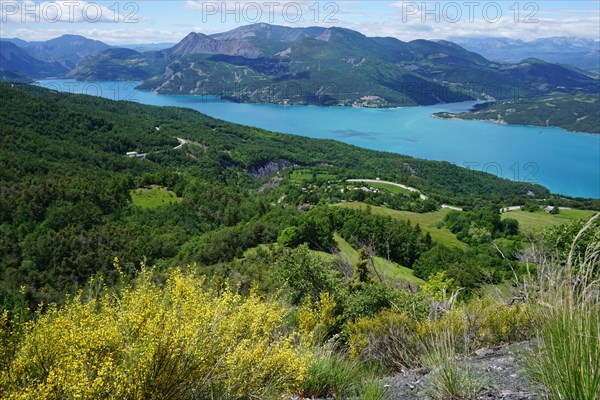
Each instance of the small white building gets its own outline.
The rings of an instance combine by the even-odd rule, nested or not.
[[[139,153],[134,151],[132,152],[127,152],[126,155],[129,158],[141,158],[141,159],[145,158],[146,154],[144,153]]]

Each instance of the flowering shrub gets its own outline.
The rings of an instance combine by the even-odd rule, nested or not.
[[[313,303],[308,295],[304,302],[298,310],[298,318],[299,332],[305,342],[311,344],[319,344],[325,341],[338,322],[339,317],[336,313],[336,303],[332,295],[327,292],[320,292],[318,300]]]
[[[284,307],[262,299],[255,294],[245,297],[226,291],[220,294],[204,288],[204,280],[179,270],[168,272],[165,284],[158,284],[152,272],[142,271],[132,285],[123,287],[116,296],[106,293],[91,299],[84,299],[81,294],[70,300],[63,308],[52,307],[27,324],[7,367],[0,377],[0,393],[7,399],[96,399],[109,398],[130,399],[263,398],[271,394],[295,390],[306,377],[308,356],[294,345],[295,338],[285,333],[283,327]]]

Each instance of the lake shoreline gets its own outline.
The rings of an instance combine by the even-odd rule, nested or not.
[[[568,132],[573,133],[591,135],[600,135],[600,133],[594,132],[588,132],[571,130],[561,127],[557,125],[539,125],[513,124],[506,121],[502,119],[498,120],[490,119],[468,118],[460,118],[459,114],[452,114],[444,112],[439,112],[431,115],[430,117],[444,120],[467,121],[477,121],[485,123],[489,123],[504,126],[518,126],[536,128],[558,128]],[[448,116],[442,116],[439,114],[448,114]]]
[[[542,184],[554,193],[573,197],[600,198],[600,171],[597,167],[600,162],[600,135],[573,133],[560,128],[544,128],[544,135],[539,135],[539,127],[503,125],[474,120],[436,118],[431,116],[437,112],[460,113],[468,110],[478,102],[445,103],[432,106],[381,108],[331,107],[262,104],[230,102],[213,96],[165,95],[135,89],[136,81],[86,83],[73,80],[38,80],[40,86],[65,92],[94,95],[115,100],[128,100],[150,105],[188,108],[220,120],[271,131],[321,139],[330,139],[368,149],[406,155],[416,158],[448,162],[461,166],[491,173],[504,179]]]

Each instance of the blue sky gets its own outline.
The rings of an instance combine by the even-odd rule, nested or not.
[[[596,39],[600,39],[600,2],[596,0],[570,1],[547,0],[541,1],[476,1],[472,0],[446,1],[383,1],[378,0],[330,1],[305,0],[287,1],[230,0],[216,1],[192,0],[93,1],[73,0],[48,1],[44,0],[0,0],[0,37],[18,37],[28,40],[46,40],[66,33],[79,34],[113,44],[163,42],[177,42],[191,31],[207,33],[220,32],[251,23],[263,22],[292,26],[339,26],[358,30],[370,36],[392,36],[403,40],[424,39],[446,39],[459,36],[496,36],[527,40],[543,37],[560,36],[575,36]]]

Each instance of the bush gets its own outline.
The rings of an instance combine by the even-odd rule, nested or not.
[[[322,259],[312,253],[306,244],[304,244],[295,249],[285,249],[282,256],[276,263],[276,267],[280,272],[289,289],[289,296],[290,300],[293,305],[299,305],[304,301],[307,296],[313,301],[317,300],[321,292],[336,293],[335,289],[338,283],[333,273],[323,261]]]
[[[528,305],[508,306],[502,303],[484,298],[474,300],[454,308],[438,317],[420,318],[410,315],[404,311],[385,310],[370,318],[359,318],[354,322],[348,323],[346,328],[351,356],[359,357],[366,361],[375,361],[391,369],[400,370],[405,367],[417,367],[422,365],[427,346],[435,339],[445,335],[462,339],[452,341],[457,347],[453,351],[470,352],[479,348],[526,340],[533,335],[534,316]]]
[[[143,399],[172,398],[248,398],[295,390],[306,377],[308,357],[294,346],[294,338],[285,334],[283,328],[284,309],[253,294],[245,298],[227,291],[220,294],[204,288],[204,280],[177,270],[168,273],[165,285],[158,284],[154,275],[144,269],[132,286],[126,286],[116,295],[105,294],[87,299],[80,294],[71,300],[62,308],[52,307],[25,326],[22,338],[18,341],[15,355],[8,362],[8,368],[0,377],[5,397],[25,399],[110,398]]]
[[[349,350],[351,356],[358,357],[366,361],[375,361],[388,368],[399,371],[405,367],[415,367],[420,366],[420,360],[424,349],[418,333],[418,323],[416,319],[410,316],[405,312],[397,312],[390,310],[384,310],[376,316],[371,318],[360,318],[348,324],[347,329],[349,336]]]
[[[277,239],[278,243],[285,247],[296,247],[303,242],[299,228],[295,226],[289,226],[281,231]]]
[[[423,338],[429,338],[436,337],[447,330],[454,336],[464,338],[456,344],[466,347],[457,350],[470,352],[479,348],[521,341],[528,339],[533,335],[533,325],[535,321],[535,315],[529,305],[523,304],[508,306],[501,302],[484,298],[471,300],[467,303],[452,309],[439,318],[422,321],[420,325],[420,333]]]
[[[468,297],[476,289],[480,287],[484,275],[481,267],[472,253],[468,253],[458,248],[452,247],[446,247],[442,245],[436,245],[429,250],[423,253],[414,265],[413,269],[416,276],[423,279],[427,279],[438,272],[445,271],[447,278],[452,278],[456,284],[464,289],[461,293],[461,297]]]
[[[313,344],[321,344],[333,334],[339,319],[336,308],[337,306],[333,296],[326,292],[320,292],[318,301],[312,302],[309,296],[306,297],[304,302],[297,312],[299,333],[305,342]]]
[[[445,271],[438,271],[438,272],[429,276],[426,283],[422,285],[422,290],[424,294],[432,298],[436,301],[440,302],[449,300],[459,289],[453,278],[448,278]]]

